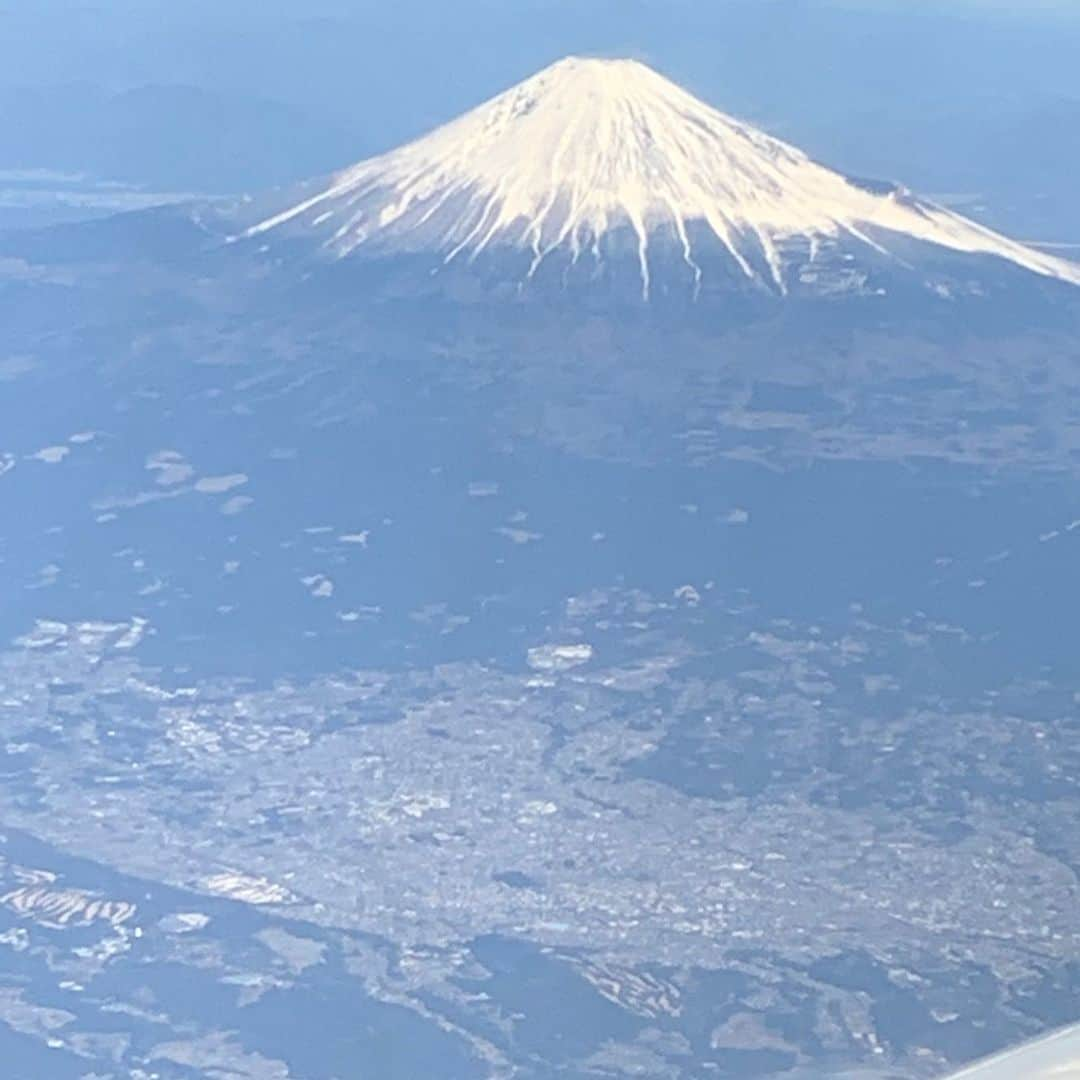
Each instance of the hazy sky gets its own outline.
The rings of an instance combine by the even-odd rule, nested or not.
[[[184,0],[0,0],[0,85],[89,81],[118,89],[148,83],[190,84],[316,104],[342,111],[361,107],[348,96],[393,84],[401,99],[425,97],[452,107],[522,76],[569,51],[643,54],[679,78],[705,80],[719,91],[757,85],[767,72],[777,97],[790,88],[800,98],[799,76],[816,68],[818,80],[841,85],[845,69],[854,89],[864,80],[931,78],[949,66],[978,93],[982,86],[1065,94],[1079,92],[1075,56],[1080,54],[1080,0],[753,0],[512,0],[458,0],[454,4],[423,0]],[[1031,42],[1012,38],[1017,31],[1035,36]],[[387,110],[402,102],[385,100]]]
[[[1075,175],[1076,118],[1080,113],[1080,0],[512,0],[184,0],[0,0],[0,166],[52,165],[216,190],[278,182],[339,166],[421,133],[570,52],[641,57],[712,103],[805,147],[826,162],[861,175],[883,175],[936,191],[981,190],[1008,177],[1017,190],[1045,189],[1055,176]]]

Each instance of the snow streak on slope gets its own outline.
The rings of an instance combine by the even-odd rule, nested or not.
[[[341,171],[317,194],[253,227],[250,236],[290,223],[313,230],[340,256],[356,251],[439,251],[446,262],[507,245],[531,252],[530,276],[552,251],[603,259],[601,242],[619,229],[632,229],[646,295],[650,284],[649,246],[660,233],[675,244],[697,280],[701,277],[695,237],[715,238],[746,276],[786,292],[786,270],[812,261],[839,241],[854,241],[887,255],[892,233],[959,251],[999,256],[1036,273],[1080,284],[1080,266],[1023,246],[933,204],[918,201],[902,190],[871,190],[817,164],[800,151],[714,110],[639,62],[571,58],[562,61],[414,143]]]

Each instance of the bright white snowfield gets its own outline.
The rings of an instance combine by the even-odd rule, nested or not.
[[[628,226],[635,241],[645,295],[650,287],[650,253],[661,239],[675,245],[699,282],[702,275],[695,249],[717,239],[744,275],[785,293],[792,272],[803,272],[842,242],[888,256],[899,239],[925,241],[960,253],[996,255],[1039,274],[1080,285],[1080,265],[1040,253],[900,189],[867,189],[816,163],[800,151],[712,108],[637,61],[567,58],[415,142],[341,171],[313,196],[253,227],[250,237],[291,223],[314,231],[332,252],[438,251],[446,262],[501,246],[531,251],[530,276],[553,251],[603,261],[606,240]]]

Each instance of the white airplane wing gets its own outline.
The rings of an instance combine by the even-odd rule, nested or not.
[[[1046,1037],[986,1059],[949,1076],[946,1080],[1080,1080],[1080,1023]]]

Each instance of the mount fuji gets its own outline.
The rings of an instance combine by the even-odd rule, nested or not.
[[[617,1077],[924,1080],[1063,1022],[1080,989],[1080,777],[1077,568],[1080,557],[1080,270],[895,188],[851,180],[700,102],[637,62],[569,59],[416,142],[293,192],[188,203],[0,235],[0,1055],[7,1077],[201,1076],[476,1080],[612,1080]],[[997,1062],[1001,1076],[1033,1076],[1045,1048]]]
[[[560,284],[622,274],[646,299],[656,292],[744,286],[776,294],[883,293],[900,277],[944,296],[985,291],[992,263],[1080,286],[1080,266],[1020,244],[895,185],[850,179],[817,163],[802,151],[712,108],[638,61],[571,58],[560,61],[450,123],[399,149],[355,164],[285,200],[256,204],[255,219],[235,237],[276,253],[283,241],[314,247],[332,259],[375,259],[408,254],[426,259],[432,272],[463,266],[475,269],[498,257],[496,279],[524,284],[555,270]]]

